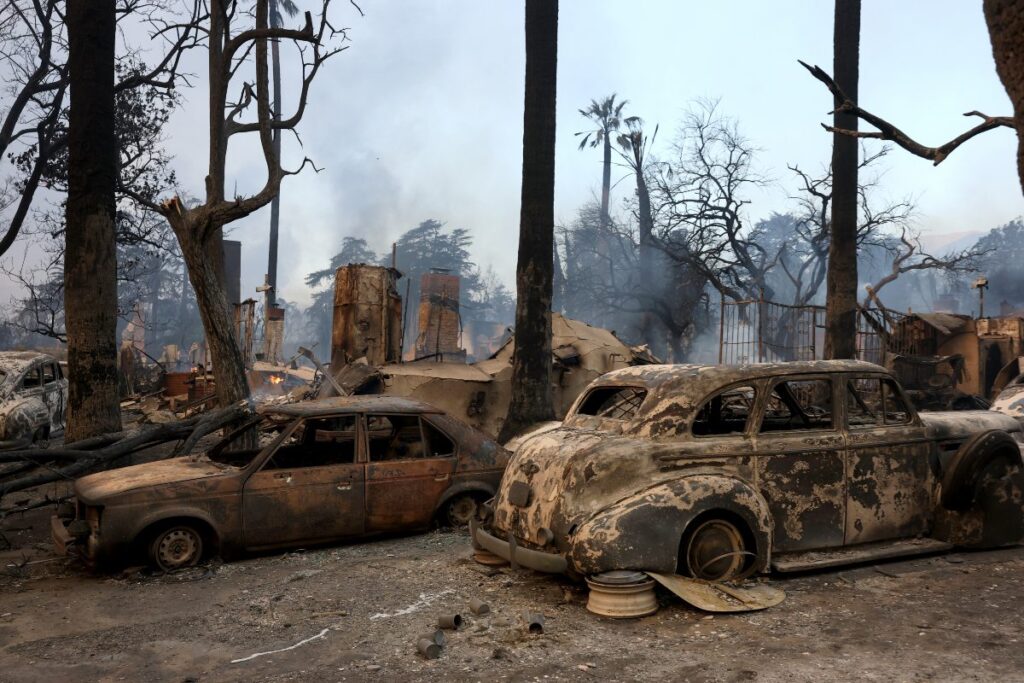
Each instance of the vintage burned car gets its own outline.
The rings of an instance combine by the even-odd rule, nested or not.
[[[271,409],[262,417],[265,445],[244,451],[233,447],[252,431],[244,425],[203,455],[180,457],[88,475],[75,481],[74,519],[52,518],[52,533],[58,548],[77,548],[88,562],[101,565],[122,564],[144,558],[164,571],[194,565],[205,555],[283,548],[428,528],[435,520],[450,524],[466,524],[479,503],[493,496],[509,454],[490,438],[422,402],[394,397],[357,396],[283,405]]]
[[[495,499],[487,504],[473,532],[474,545],[517,564],[543,571],[585,575],[624,570],[676,573],[711,581],[737,579],[755,572],[796,570],[948,549],[954,545],[995,546],[1019,542],[1024,534],[1020,425],[1011,417],[990,411],[916,413],[892,375],[880,366],[858,361],[818,361],[734,366],[648,366],[617,370],[598,379],[579,397],[561,427],[526,438],[512,457]]]
[[[18,352],[0,352],[0,444],[11,446],[46,440],[64,429],[66,416],[68,384],[58,361],[50,355],[28,351]]]

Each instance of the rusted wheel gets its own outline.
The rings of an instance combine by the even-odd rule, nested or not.
[[[471,493],[463,493],[455,496],[445,504],[442,517],[442,522],[449,526],[456,527],[462,527],[467,525],[477,512],[478,503],[476,498]]]
[[[175,525],[157,533],[150,545],[150,559],[155,566],[164,571],[169,571],[194,566],[199,562],[203,551],[203,539],[199,531],[189,525]]]
[[[701,522],[688,536],[684,545],[680,570],[692,577],[709,581],[726,581],[740,576],[749,554],[743,534],[732,522],[722,519],[708,519]]]

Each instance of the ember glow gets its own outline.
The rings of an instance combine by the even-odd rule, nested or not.
[[[284,377],[277,375],[272,375],[268,377],[268,382],[275,385],[280,384],[284,381]]]

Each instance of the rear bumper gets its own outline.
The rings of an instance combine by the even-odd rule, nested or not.
[[[568,566],[566,558],[559,554],[543,552],[521,547],[490,534],[482,528],[477,527],[474,534],[474,540],[482,548],[508,561],[514,565],[520,565],[538,571],[549,573],[566,573]]]

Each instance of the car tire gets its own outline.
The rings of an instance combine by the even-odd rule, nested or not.
[[[477,513],[480,503],[478,497],[471,493],[461,493],[455,495],[445,503],[441,511],[440,520],[443,525],[456,528],[466,527]]]
[[[154,534],[149,544],[149,560],[154,567],[166,572],[196,566],[202,557],[204,548],[203,535],[200,530],[190,524],[176,524],[166,527]]]
[[[41,448],[47,448],[49,444],[49,429],[44,426],[40,426],[34,433],[32,437],[32,444]]]
[[[1008,464],[1021,464],[1020,448],[1010,435],[1001,430],[990,430],[976,435],[962,445],[947,464],[942,479],[942,488],[940,500],[943,507],[952,511],[966,511],[974,504],[980,477],[989,466],[1001,459],[1005,459]]]
[[[730,520],[719,517],[709,517],[696,520],[694,527],[688,531],[681,545],[678,572],[694,578],[712,582],[728,581],[742,577],[745,573],[749,558],[752,554],[748,548],[747,538],[741,529]]]

